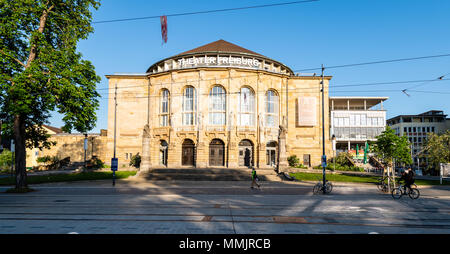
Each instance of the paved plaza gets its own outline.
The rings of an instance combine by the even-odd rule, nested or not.
[[[411,200],[407,195],[395,201],[390,195],[379,192],[375,185],[334,183],[333,193],[326,195],[312,195],[313,182],[263,182],[261,190],[249,188],[250,182],[239,181],[219,182],[199,181],[195,182],[183,181],[173,182],[163,181],[147,182],[135,177],[123,180],[118,180],[113,188],[111,181],[97,181],[43,184],[29,186],[36,191],[25,194],[8,194],[4,192],[8,187],[0,187],[0,234],[199,234],[403,234],[450,234],[450,188],[439,186],[419,187],[422,195],[416,200]]]

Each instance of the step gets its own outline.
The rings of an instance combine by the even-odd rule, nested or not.
[[[251,181],[251,176],[248,174],[201,174],[179,173],[155,173],[152,172],[148,173],[144,173],[138,176],[148,180],[175,180],[196,181]],[[277,175],[259,175],[258,178],[261,181],[282,181]]]
[[[250,176],[252,171],[249,169],[241,169],[219,168],[208,168],[204,169],[194,168],[156,168],[149,171],[152,173],[156,173],[167,174],[171,173],[182,174],[226,174],[235,175],[233,174],[242,175],[246,175]],[[259,175],[277,175],[277,173],[272,169],[258,169],[260,170],[256,170],[258,176]]]

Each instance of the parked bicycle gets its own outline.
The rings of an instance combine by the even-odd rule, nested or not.
[[[412,186],[416,184],[412,184],[410,188],[408,188],[404,185],[400,185],[392,190],[392,197],[395,199],[399,199],[404,195],[408,195],[411,199],[415,199],[419,198],[420,194],[420,192],[417,188]]]
[[[323,186],[323,183],[324,182],[320,181],[313,187],[313,192],[314,194],[318,194],[319,192],[323,193],[325,187],[325,194],[331,193],[333,187],[332,183],[327,180],[326,179],[325,186]]]
[[[388,192],[389,188],[388,188],[390,184],[391,189],[395,188],[394,187],[394,179],[390,176],[383,176],[385,177],[381,177],[377,183],[377,186],[380,191],[384,192]]]

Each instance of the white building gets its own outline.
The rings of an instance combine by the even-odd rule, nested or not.
[[[406,136],[411,144],[412,155],[415,167],[422,168],[427,167],[427,161],[423,153],[421,153],[423,147],[427,139],[428,133],[434,133],[441,134],[450,128],[450,119],[447,118],[443,111],[436,110],[432,110],[416,115],[400,115],[387,120],[387,125],[394,129],[398,136]]]
[[[342,152],[349,152],[356,155],[356,148],[359,147],[359,154],[363,155],[363,151],[366,141],[376,141],[375,137],[379,135],[385,130],[386,124],[386,111],[383,106],[383,102],[389,98],[387,97],[360,97],[347,96],[343,97],[330,97],[330,113],[331,120],[330,135],[336,137],[336,149],[337,153]]]

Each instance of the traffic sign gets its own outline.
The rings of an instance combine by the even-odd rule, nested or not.
[[[111,170],[113,171],[117,171],[118,169],[118,158],[112,158],[111,161]]]

